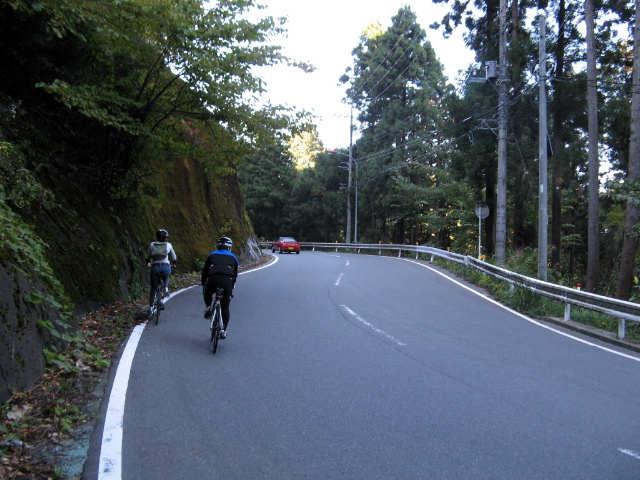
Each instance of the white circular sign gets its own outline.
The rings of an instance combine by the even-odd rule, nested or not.
[[[482,205],[477,205],[475,208],[475,214],[478,218],[483,219],[487,218],[489,214],[489,208],[487,205],[481,204]]]

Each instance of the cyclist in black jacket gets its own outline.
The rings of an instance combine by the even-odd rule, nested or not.
[[[207,258],[202,273],[201,283],[203,287],[204,299],[206,305],[205,318],[211,318],[212,311],[211,306],[214,293],[217,287],[221,287],[225,289],[221,304],[223,323],[223,329],[220,333],[220,338],[224,339],[227,335],[226,332],[230,316],[229,306],[238,273],[238,259],[230,250],[234,242],[228,237],[223,236],[218,239],[217,244],[217,250],[213,251]]]

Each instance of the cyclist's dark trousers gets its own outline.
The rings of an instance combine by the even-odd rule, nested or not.
[[[151,284],[149,300],[150,307],[153,303],[156,288],[159,282],[159,278],[155,273],[161,273],[164,275],[162,280],[164,283],[163,287],[168,288],[169,281],[169,277],[171,273],[171,266],[168,264],[152,264],[151,268],[150,281]]]
[[[221,287],[225,289],[223,297],[221,301],[221,306],[224,328],[226,331],[230,316],[230,311],[229,307],[233,286],[233,281],[232,277],[215,274],[208,277],[207,282],[205,287],[204,300],[207,307],[211,306],[213,298],[216,288]]]

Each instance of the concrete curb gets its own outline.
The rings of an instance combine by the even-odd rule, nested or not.
[[[539,320],[560,326],[568,329],[600,340],[607,343],[629,350],[640,353],[640,344],[634,342],[626,339],[619,339],[615,333],[602,330],[594,327],[570,320],[566,321],[564,319],[551,317],[546,317]]]

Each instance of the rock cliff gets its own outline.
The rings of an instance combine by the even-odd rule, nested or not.
[[[36,202],[21,208],[0,201],[0,402],[5,401],[12,392],[29,389],[46,369],[45,353],[63,347],[74,330],[74,318],[79,314],[119,300],[143,294],[148,285],[148,275],[142,261],[157,228],[166,228],[178,255],[178,267],[183,271],[197,271],[220,235],[230,235],[235,241],[234,251],[243,263],[259,258],[260,250],[245,210],[237,178],[233,175],[217,178],[206,175],[202,163],[184,158],[159,162],[144,194],[122,201],[109,200],[95,191],[61,177],[45,179],[47,187],[53,194],[53,200],[45,206]]]

